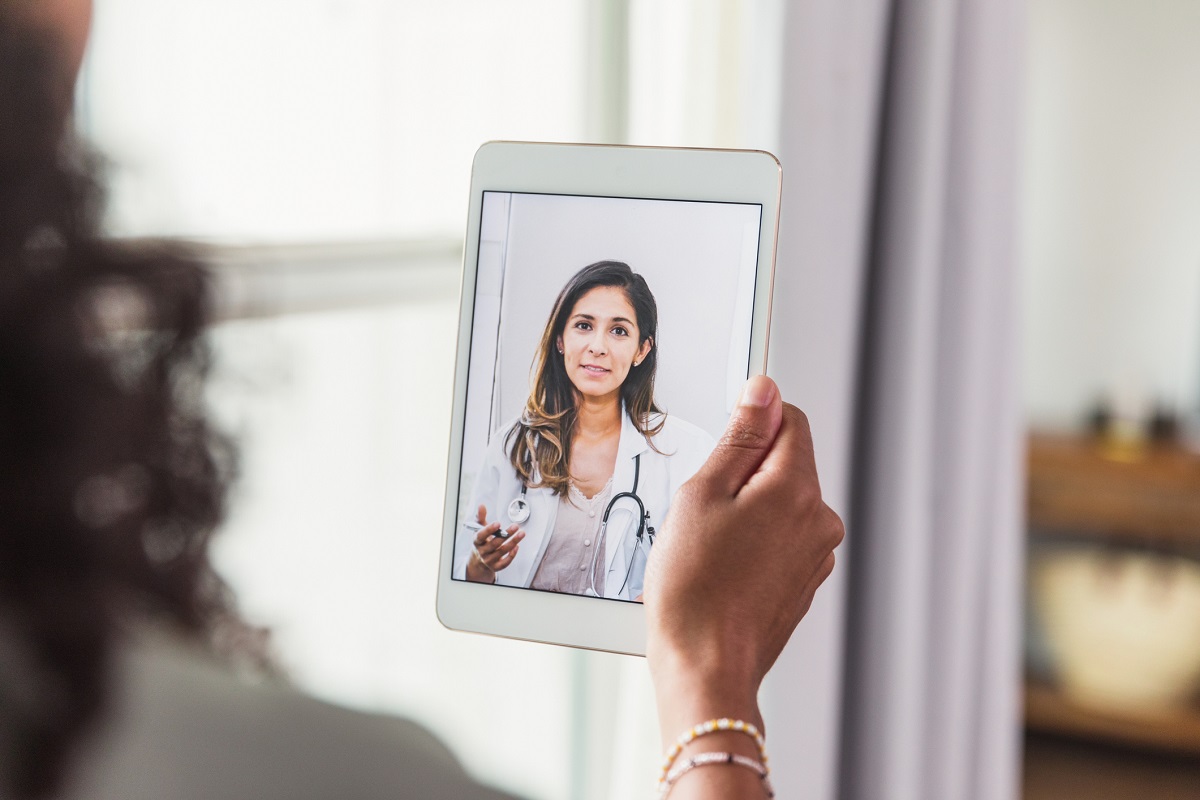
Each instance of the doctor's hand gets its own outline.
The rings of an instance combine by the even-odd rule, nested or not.
[[[762,375],[747,382],[726,431],[704,466],[675,496],[648,564],[645,585],[648,661],[654,679],[664,740],[707,718],[736,716],[761,726],[756,697],[760,683],[809,608],[816,590],[834,569],[833,551],[845,535],[841,519],[821,499],[808,420],[798,408],[782,402],[776,383]],[[730,734],[729,749],[750,747],[746,754],[757,757],[748,736]],[[749,770],[709,770],[708,774],[742,773]]]
[[[477,523],[483,526],[476,534],[473,549],[467,565],[467,579],[475,582],[494,583],[496,579],[496,573],[509,565],[518,552],[518,544],[525,536],[525,531],[515,524],[510,525],[505,531],[506,537],[498,536],[501,527],[499,523],[487,523],[487,506],[480,505],[477,512]]]

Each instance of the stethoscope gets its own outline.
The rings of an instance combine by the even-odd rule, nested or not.
[[[599,596],[595,583],[595,572],[599,554],[606,540],[607,526],[610,515],[617,502],[625,498],[630,499],[638,505],[638,527],[636,535],[635,550],[653,546],[656,534],[654,528],[649,524],[650,516],[643,502],[637,494],[640,475],[640,453],[635,457],[635,470],[632,490],[615,494],[609,501],[602,516],[600,531],[589,569],[589,596]],[[527,488],[523,483],[520,496],[512,500],[508,508],[508,515],[511,522],[521,524],[529,520],[530,514],[530,506],[526,498]],[[618,595],[623,591],[631,575],[634,559],[632,553]]]

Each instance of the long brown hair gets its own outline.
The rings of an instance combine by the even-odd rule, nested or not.
[[[623,405],[634,426],[649,440],[662,429],[665,419],[654,400],[654,386],[657,364],[657,305],[644,278],[622,262],[605,260],[591,264],[577,272],[560,292],[548,320],[532,367],[533,387],[522,417],[507,435],[505,442],[513,467],[525,486],[551,488],[556,496],[568,492],[571,439],[577,419],[578,391],[568,377],[563,359],[557,351],[557,343],[576,304],[586,293],[597,287],[621,288],[634,310],[639,334],[639,348],[649,340],[653,344],[639,366],[628,374],[620,389]]]

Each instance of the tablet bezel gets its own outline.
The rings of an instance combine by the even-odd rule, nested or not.
[[[748,374],[762,374],[766,367],[781,187],[781,163],[766,151],[565,144],[497,141],[481,145],[473,162],[462,277],[453,402],[436,606],[438,619],[449,629],[633,655],[644,655],[645,639],[644,609],[642,604],[455,580],[451,577],[459,500],[461,465],[483,197],[487,191],[756,204],[762,207]]]

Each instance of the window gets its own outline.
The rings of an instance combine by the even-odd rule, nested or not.
[[[584,105],[588,50],[584,0],[424,3],[366,0],[99,0],[82,104],[84,128],[114,161],[111,229],[119,235],[175,235],[224,241],[274,242],[461,235],[471,155],[488,138],[586,139]]]

